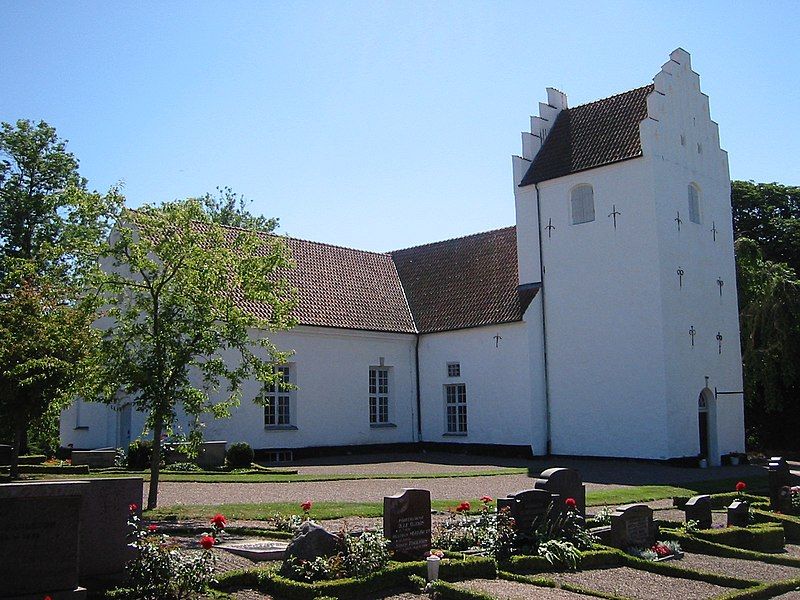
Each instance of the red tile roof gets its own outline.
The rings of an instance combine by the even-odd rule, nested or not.
[[[647,117],[646,99],[655,87],[652,84],[597,101],[563,110],[559,114],[545,141],[522,180],[520,186],[528,185],[589,169],[641,156],[642,152],[638,124]]]
[[[518,292],[516,227],[501,229],[431,244],[391,252],[419,332],[423,333],[452,330],[522,320],[523,313],[536,293],[535,289]]]

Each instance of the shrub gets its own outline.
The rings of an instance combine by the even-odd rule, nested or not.
[[[186,472],[197,472],[202,471],[202,468],[195,464],[190,462],[178,462],[172,464],[167,467],[169,471]]]
[[[555,567],[564,567],[570,570],[576,570],[580,562],[581,556],[580,552],[571,542],[557,539],[550,539],[539,544],[537,552],[543,558],[551,565]]]
[[[128,469],[138,470],[147,468],[150,464],[152,459],[152,441],[148,440],[135,440],[128,446],[126,465]]]
[[[226,463],[231,468],[241,468],[251,466],[254,458],[254,451],[248,443],[244,442],[240,442],[232,445],[228,450],[226,456]]]
[[[344,549],[339,553],[330,557],[316,557],[313,561],[301,560],[294,557],[285,560],[281,568],[280,575],[298,581],[312,582],[337,579],[354,578],[363,578],[388,567],[390,555],[388,548],[388,542],[381,533],[373,532],[363,532],[359,536],[344,536]]]

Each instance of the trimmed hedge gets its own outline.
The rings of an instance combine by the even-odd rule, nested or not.
[[[796,590],[800,590],[800,579],[794,579],[770,583],[763,583],[748,589],[735,592],[722,596],[717,596],[715,600],[756,600],[773,598],[780,595]]]
[[[767,554],[724,545],[690,536],[679,531],[663,530],[662,534],[665,538],[678,540],[683,550],[722,557],[761,561],[766,563],[797,567],[800,568],[800,558],[796,557],[777,554]]]
[[[800,516],[775,513],[762,508],[752,507],[751,512],[757,522],[764,523],[778,523],[782,525],[785,533],[786,540],[793,543],[800,543]]]
[[[517,555],[511,557],[500,566],[509,572],[522,575],[558,571],[559,567],[551,565],[545,558],[538,556]],[[620,551],[608,548],[581,552],[580,570],[619,566],[622,561]]]
[[[784,531],[780,524],[767,523],[756,525],[751,525],[746,528],[736,527],[728,527],[724,529],[711,529],[697,531],[694,536],[704,540],[724,545],[760,552],[781,552],[784,548]]]

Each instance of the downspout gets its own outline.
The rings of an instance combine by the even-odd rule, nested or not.
[[[550,456],[552,447],[551,441],[551,419],[550,392],[548,370],[548,364],[546,315],[545,290],[544,280],[545,270],[543,256],[542,228],[540,196],[539,192],[538,183],[534,183],[537,209],[538,239],[540,258],[540,277],[541,285],[540,292],[542,296],[542,323],[543,345],[543,360],[545,391],[545,406],[546,414],[545,418],[546,430],[546,454]]]
[[[420,334],[416,333],[415,354],[415,363],[416,385],[416,395],[417,417],[417,442],[421,441],[422,426],[421,411],[421,400],[420,383],[419,360],[419,352]]]

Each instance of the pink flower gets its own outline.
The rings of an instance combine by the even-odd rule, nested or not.
[[[138,504],[135,503],[131,503],[129,506],[129,511],[131,512],[135,512],[137,511],[139,507]]]
[[[215,542],[214,538],[210,536],[206,535],[201,537],[200,541],[200,545],[203,549],[208,550],[212,548]]]
[[[220,529],[224,529],[227,523],[226,519],[223,515],[218,513],[211,519],[211,523]]]
[[[488,496],[489,495],[485,495],[480,498],[480,499],[482,503],[487,504],[492,502],[493,501],[492,497]]]
[[[747,487],[746,483],[742,481],[740,481],[736,484],[735,489],[738,493],[744,491]]]
[[[567,497],[565,501],[565,505],[570,509],[575,509],[577,504],[575,499],[571,497]]]
[[[300,505],[300,506],[303,511],[306,512],[310,511],[313,505],[312,501],[311,500],[307,500]]]

